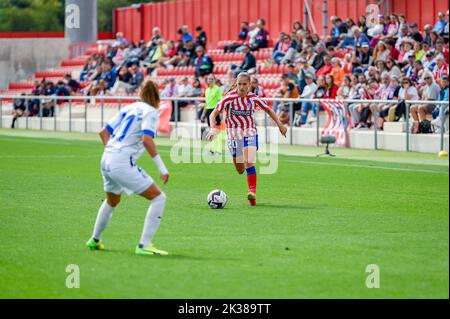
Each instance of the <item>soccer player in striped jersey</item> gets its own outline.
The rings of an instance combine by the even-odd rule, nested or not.
[[[247,197],[251,206],[256,206],[256,193],[257,179],[255,166],[256,160],[256,154],[258,147],[258,136],[254,116],[255,111],[261,109],[267,113],[273,120],[277,124],[281,134],[286,137],[287,128],[281,123],[273,110],[255,94],[251,92],[251,78],[249,74],[244,72],[239,74],[232,90],[219,101],[214,110],[210,115],[211,130],[208,135],[208,139],[213,139],[220,132],[215,121],[216,116],[225,111],[225,120],[228,146],[236,169],[239,174],[247,173],[248,192]]]
[[[145,150],[151,156],[160,173],[160,179],[166,184],[169,178],[169,173],[158,153],[153,139],[156,133],[159,114],[157,109],[160,101],[158,85],[150,80],[142,85],[140,94],[142,101],[128,105],[121,110],[100,132],[100,137],[105,147],[101,163],[101,170],[104,182],[104,190],[106,194],[106,198],[99,209],[92,236],[86,244],[91,250],[103,250],[104,246],[101,240],[101,235],[110,221],[114,210],[119,203],[123,192],[129,195],[134,193],[152,202],[148,209],[140,242],[134,252],[139,255],[167,255],[168,253],[154,247],[151,241],[159,226],[166,202],[166,195],[143,169],[136,165],[136,162]]]

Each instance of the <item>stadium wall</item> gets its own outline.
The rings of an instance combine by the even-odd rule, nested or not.
[[[69,58],[69,48],[70,40],[62,38],[39,38],[37,39],[0,39],[0,89],[6,89],[9,83],[22,81],[31,76],[37,71],[58,66],[61,62],[61,60]]]
[[[240,22],[245,20],[254,22],[259,18],[265,19],[272,38],[277,38],[279,32],[291,30],[292,23],[297,20],[304,22],[304,0],[180,0],[171,2],[143,4],[139,6],[114,9],[114,32],[123,31],[126,38],[136,42],[141,39],[150,40],[153,26],[159,26],[165,39],[174,39],[178,38],[177,29],[182,25],[189,25],[191,33],[197,25],[202,25],[208,36],[208,40],[212,47],[220,40],[236,39],[239,30]],[[416,22],[423,27],[426,23],[434,24],[439,11],[445,12],[449,7],[448,0],[392,0],[382,2],[390,4],[390,7],[382,7],[380,12],[396,12],[400,14],[404,14],[408,22]],[[355,19],[365,13],[366,4],[379,2],[375,0],[328,0],[327,11],[328,16],[351,17]],[[322,10],[322,1],[318,0],[309,1],[317,33],[322,34],[323,25]]]

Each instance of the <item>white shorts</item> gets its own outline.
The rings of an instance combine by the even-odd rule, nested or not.
[[[135,194],[141,194],[149,188],[154,182],[152,178],[141,168],[134,163],[132,157],[118,153],[108,153],[104,152],[101,162],[101,170],[104,182],[104,191],[118,195],[124,192],[128,195]]]

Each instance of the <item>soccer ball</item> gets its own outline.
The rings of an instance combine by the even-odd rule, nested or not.
[[[214,190],[209,193],[207,200],[210,207],[210,208],[215,209],[220,209],[225,207],[227,202],[227,195],[221,190]]]

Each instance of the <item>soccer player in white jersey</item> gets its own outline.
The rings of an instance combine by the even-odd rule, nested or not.
[[[93,250],[103,250],[104,246],[101,240],[101,235],[109,222],[114,210],[119,203],[123,192],[129,195],[133,193],[141,196],[152,202],[148,209],[141,238],[135,252],[139,255],[167,255],[168,253],[153,246],[152,239],[160,224],[166,202],[166,196],[150,176],[141,168],[137,166],[136,162],[145,150],[150,154],[160,173],[160,179],[166,184],[169,179],[169,173],[157,150],[155,143],[153,139],[156,133],[159,116],[158,107],[160,101],[158,85],[151,81],[147,81],[142,85],[140,95],[142,102],[133,103],[123,108],[100,132],[100,137],[105,147],[104,153],[101,162],[101,171],[103,176],[106,198],[99,209],[92,237],[87,243],[87,247]]]
[[[256,188],[257,182],[255,165],[256,159],[256,154],[258,147],[258,136],[254,118],[254,113],[259,109],[264,110],[273,120],[277,125],[282,135],[286,137],[287,128],[281,123],[273,110],[255,94],[251,92],[250,77],[249,73],[240,73],[234,86],[238,89],[233,89],[217,103],[215,110],[210,115],[211,130],[207,137],[211,140],[220,132],[214,119],[225,110],[225,120],[228,146],[236,169],[239,174],[247,173],[248,192],[247,197],[251,206],[256,206]]]

